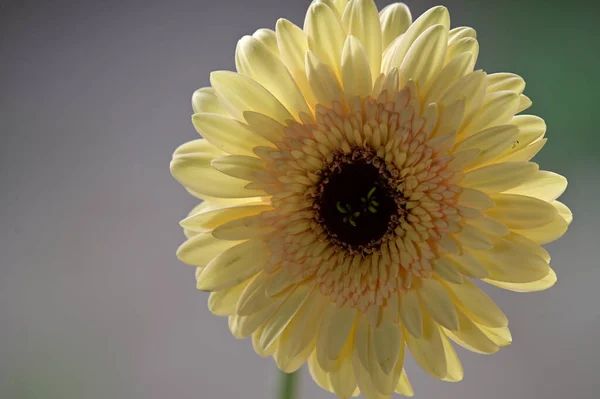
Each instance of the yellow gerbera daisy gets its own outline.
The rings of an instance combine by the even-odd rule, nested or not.
[[[197,288],[210,292],[209,309],[216,315],[229,317],[229,327],[236,338],[250,337],[259,356],[272,356],[280,369],[290,373],[307,362],[313,378],[322,387],[344,398],[363,393],[366,398],[389,398],[393,393],[414,394],[403,368],[406,346],[417,363],[433,377],[458,382],[464,373],[451,341],[472,351],[489,354],[512,342],[505,315],[472,280],[477,279],[516,292],[545,290],[557,281],[542,245],[563,236],[572,218],[570,210],[555,199],[566,189],[566,179],[529,161],[546,143],[544,120],[532,115],[516,115],[532,104],[522,93],[526,83],[516,74],[473,71],[479,50],[474,29],[466,27],[451,28],[447,8],[433,7],[414,21],[405,4],[392,4],[379,12],[372,0],[317,0],[310,4],[303,29],[281,18],[274,31],[263,28],[239,41],[235,56],[237,73],[221,71],[210,74],[211,88],[198,89],[193,96],[193,124],[203,138],[182,145],[174,153],[171,170],[175,178],[202,201],[181,223],[188,239],[177,251],[180,260],[197,268]]]

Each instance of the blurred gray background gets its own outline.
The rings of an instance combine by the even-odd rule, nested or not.
[[[238,38],[259,28],[272,28],[280,16],[301,24],[309,1],[276,0],[66,1],[0,0],[0,399],[105,399],[270,398],[277,375],[272,360],[255,356],[250,341],[236,341],[228,331],[226,319],[211,316],[206,307],[207,294],[195,290],[194,270],[176,261],[175,250],[184,238],[177,223],[196,202],[169,175],[168,163],[175,147],[197,136],[190,122],[192,90],[207,85],[210,70],[234,68],[233,54]],[[470,25],[478,31],[481,48],[478,67],[490,72],[516,72],[528,81],[526,92],[535,102],[530,111],[547,119],[549,142],[537,159],[542,167],[566,175],[571,183],[563,199],[573,210],[576,218],[565,238],[548,247],[560,282],[551,290],[536,294],[517,294],[488,289],[509,317],[515,343],[490,357],[458,350],[466,370],[463,383],[444,383],[428,377],[409,360],[408,373],[419,398],[504,398],[593,399],[600,387],[600,271],[598,257],[600,173],[598,121],[600,48],[597,31],[600,7],[588,1],[447,1],[453,26]],[[305,368],[300,389],[303,398],[335,398],[312,384]],[[435,2],[407,1],[417,16]],[[390,2],[378,1],[380,8]]]

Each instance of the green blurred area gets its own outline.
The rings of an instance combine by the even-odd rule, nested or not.
[[[544,0],[488,2],[468,0],[466,10],[471,25],[477,30],[480,47],[478,66],[488,72],[513,72],[523,77],[528,82],[524,93],[532,99],[534,105],[524,112],[540,116],[546,121],[548,142],[543,150],[535,159],[542,164],[548,162],[559,167],[575,163],[597,160],[597,146],[600,142],[597,125],[600,118],[599,102],[600,84],[597,73],[600,62],[600,36],[598,29],[599,3],[588,1],[566,1]]]

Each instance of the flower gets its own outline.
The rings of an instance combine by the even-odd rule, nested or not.
[[[433,7],[414,21],[404,3],[392,4],[379,12],[372,0],[317,0],[310,4],[303,29],[281,18],[274,31],[263,28],[239,41],[235,56],[237,72],[217,71],[210,75],[211,88],[198,89],[193,96],[193,124],[203,138],[184,144],[175,151],[171,165],[172,174],[190,193],[203,200],[181,223],[188,239],[178,250],[179,260],[196,267],[197,288],[210,292],[209,309],[218,316],[228,316],[231,333],[238,338],[251,337],[255,350],[260,356],[272,356],[280,369],[290,373],[306,363],[318,385],[344,398],[363,393],[366,398],[388,398],[394,393],[414,394],[403,367],[406,349],[426,372],[439,379],[461,381],[464,371],[450,341],[475,352],[489,354],[512,342],[506,316],[472,280],[480,280],[511,291],[526,292],[548,289],[557,280],[542,245],[563,236],[572,218],[570,210],[555,199],[566,189],[566,179],[529,161],[545,145],[545,122],[537,116],[519,114],[532,104],[523,93],[525,82],[516,74],[473,71],[479,49],[475,31],[467,26],[451,29],[447,8]]]

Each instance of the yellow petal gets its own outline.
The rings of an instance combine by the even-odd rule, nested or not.
[[[253,155],[252,149],[257,146],[269,145],[269,142],[251,130],[247,125],[227,116],[216,114],[198,113],[193,115],[192,121],[197,131],[208,141],[220,149],[231,154],[238,154]]]
[[[557,282],[557,277],[554,271],[550,267],[548,274],[541,279],[535,281],[524,283],[514,283],[491,280],[492,279],[484,279],[484,281],[490,284],[498,287],[504,289],[516,292],[536,292],[540,291],[545,290],[553,286]]]
[[[551,202],[560,196],[565,190],[567,186],[567,179],[564,177],[555,173],[547,171],[538,171],[531,179],[523,183],[518,186],[506,191],[505,193],[522,195],[534,197],[549,202]]]
[[[188,265],[199,266],[207,266],[213,259],[224,251],[236,245],[237,243],[233,241],[224,241],[213,237],[211,233],[202,233],[204,234],[199,234],[189,239],[180,246],[177,251],[177,258]]]
[[[400,316],[405,328],[415,337],[421,337],[423,328],[422,314],[417,294],[414,290],[409,290],[405,292],[402,292],[399,298],[400,300],[399,305]]]
[[[458,198],[458,203],[459,205],[476,209],[483,210],[492,208],[494,204],[493,200],[486,194],[480,191],[472,189],[466,188],[462,188]]]
[[[473,55],[469,53],[461,53],[455,57],[449,62],[444,67],[434,78],[430,87],[427,91],[424,103],[426,104],[433,102],[438,101],[441,95],[458,79],[470,72],[472,73]]]
[[[445,330],[446,334],[455,342],[466,349],[477,353],[486,354],[491,354],[498,351],[499,347],[482,332],[477,325],[466,316],[462,311],[458,311],[459,327],[457,331],[453,331]]]
[[[520,252],[520,248],[514,244],[504,239],[494,239],[494,249],[486,251],[477,251],[475,255],[486,267],[489,272],[489,279],[506,282],[521,283],[536,281],[547,275],[549,268],[548,264],[544,259],[539,256],[529,252]]]
[[[534,163],[522,162],[504,162],[506,163],[493,164],[468,171],[464,176],[460,183],[462,186],[474,189],[490,194],[498,193],[517,186],[533,177],[539,169],[538,165]]]
[[[223,173],[229,176],[236,178],[250,181],[255,180],[255,174],[258,172],[265,171],[266,167],[263,161],[258,158],[242,155],[228,155],[226,156],[221,156],[216,158],[211,161],[211,166]]]
[[[243,113],[246,111],[254,111],[265,115],[283,124],[288,120],[295,119],[292,115],[273,94],[248,76],[228,71],[217,71],[211,73],[210,78],[211,85],[224,108],[234,117],[240,121],[244,120]]]
[[[313,289],[305,285],[299,285],[289,295],[267,323],[266,322],[260,338],[260,344],[264,347],[268,347],[283,331],[290,322],[298,310],[311,292]]]
[[[568,228],[568,223],[564,218],[564,217],[557,213],[553,217],[551,221],[547,223],[534,228],[522,229],[514,229],[515,232],[522,235],[539,244],[546,244],[556,240],[564,235]]]
[[[431,134],[431,138],[435,138],[447,136],[451,139],[450,145],[453,145],[455,140],[455,135],[462,123],[466,105],[464,97],[446,105],[438,104],[438,122],[436,127]]]
[[[173,158],[183,155],[198,153],[207,153],[217,155],[222,155],[226,153],[219,149],[206,140],[204,139],[197,139],[185,143],[181,145],[174,151]]]
[[[463,274],[470,277],[479,279],[487,277],[489,273],[483,264],[469,252],[463,249],[463,253],[459,256],[460,255],[446,255],[447,259],[452,262],[457,269]]]
[[[312,51],[308,51],[306,55],[306,69],[309,82],[318,103],[326,107],[331,107],[334,102],[342,102],[343,100],[342,90],[338,82],[326,64],[321,61]]]
[[[492,249],[493,245],[492,243],[485,234],[471,226],[467,224],[463,224],[460,231],[453,234],[454,239],[459,241],[464,247],[480,250]]]
[[[446,53],[445,60],[445,64],[449,63],[453,59],[459,55],[465,53],[471,55],[470,62],[468,66],[469,72],[471,72],[477,60],[479,52],[479,46],[478,41],[474,38],[470,37],[466,37],[460,39],[453,42],[448,42],[448,47]]]
[[[236,308],[236,313],[242,316],[246,316],[261,310],[270,304],[273,300],[265,295],[265,286],[269,283],[273,276],[261,271],[255,275],[252,279],[249,280],[239,298]]]
[[[460,284],[463,280],[462,276],[452,262],[445,258],[441,258],[433,262],[433,270],[441,277],[445,280],[451,282],[455,283]]]
[[[270,51],[263,43],[251,36],[245,36],[238,43],[236,51],[236,65],[238,72],[246,75],[252,78],[270,92],[300,121],[299,114],[302,112],[310,115],[311,112],[298,86],[287,69],[278,57]]]
[[[500,155],[513,145],[518,135],[519,131],[517,127],[513,125],[501,125],[486,129],[471,136],[459,142],[453,151],[456,151],[473,148],[477,148],[481,150],[480,154],[475,162],[470,167],[472,168],[487,163]]]
[[[208,264],[199,277],[197,283],[197,288],[203,290],[212,291],[226,289],[238,284],[262,270],[268,259],[268,255],[263,242],[259,240],[249,240],[226,250],[215,258]]]
[[[493,342],[500,347],[506,346],[512,343],[512,336],[510,331],[507,326],[498,328],[494,328],[482,325],[477,325],[480,330]]]
[[[394,67],[400,67],[409,49],[418,37],[426,30],[430,27],[438,24],[442,25],[448,29],[450,25],[450,19],[448,11],[445,7],[441,6],[430,8],[412,23],[405,33],[395,39],[387,48],[382,61],[382,72],[387,73]]]
[[[304,96],[307,102],[310,106],[314,106],[316,100],[315,99],[307,79],[305,64],[305,55],[308,50],[308,40],[307,36],[302,29],[285,19],[278,19],[276,26],[276,34],[282,61],[293,77]]]
[[[443,93],[439,99],[438,103],[444,106],[447,106],[463,98],[465,102],[464,115],[462,119],[464,127],[479,110],[484,102],[486,90],[486,74],[481,71],[475,71],[459,78]]]
[[[543,138],[519,150],[511,152],[509,155],[504,155],[499,158],[495,161],[508,162],[530,161],[543,147],[546,143],[548,139]]]
[[[449,45],[453,44],[464,38],[477,38],[476,32],[473,28],[464,26],[462,27],[458,27],[454,28],[449,31],[449,39],[448,41]]]
[[[330,382],[327,372],[322,368],[317,360],[316,351],[311,354],[308,360],[308,367],[310,374],[319,387],[329,392],[333,393],[333,389]]]
[[[480,131],[489,127],[506,124],[512,119],[516,112],[519,104],[519,95],[511,91],[501,91],[497,92],[487,93],[483,104],[471,122],[462,129],[461,134],[464,137],[468,137]]]
[[[559,201],[554,200],[556,201],[552,201],[552,205],[556,208],[559,213],[566,221],[569,225],[571,223],[573,219],[573,215],[571,211],[566,205]]]
[[[425,371],[436,378],[443,379],[447,374],[447,365],[445,356],[444,347],[441,336],[440,328],[427,313],[423,313],[423,333],[420,338],[416,338],[411,334],[404,334],[408,347],[415,361]]]
[[[238,300],[248,284],[248,280],[226,290],[212,292],[209,297],[208,304],[209,309],[214,315],[221,316],[230,316],[235,314]]]
[[[280,370],[286,373],[293,373],[302,367],[306,362],[308,358],[314,350],[315,343],[315,339],[300,353],[295,356],[289,356],[287,349],[287,336],[291,328],[289,325],[276,341],[276,347],[273,356],[277,366]]]
[[[408,79],[412,79],[416,84],[420,92],[425,93],[431,84],[433,79],[439,72],[443,66],[446,48],[448,30],[446,26],[437,24],[430,27],[418,36],[407,52],[400,67],[400,76],[404,79],[399,82],[401,87]]]
[[[414,396],[414,391],[406,374],[404,370],[403,371],[396,387],[396,392],[400,394],[405,396],[410,397]]]
[[[508,235],[511,231],[505,225],[498,221],[486,215],[482,217],[478,218],[471,218],[464,221],[471,226],[492,237],[503,237]]]
[[[458,321],[454,305],[448,293],[444,287],[439,281],[432,279],[422,279],[422,284],[421,288],[417,290],[418,295],[426,309],[436,322],[445,327],[452,330],[458,328]]]
[[[456,353],[451,343],[444,332],[442,330],[441,336],[444,349],[444,353],[446,358],[447,367],[447,371],[446,375],[443,379],[444,381],[457,382],[462,380],[464,376],[463,368],[459,358]]]
[[[212,209],[194,214],[181,221],[180,224],[183,227],[191,230],[200,232],[213,229],[225,223],[236,219],[259,214],[272,209],[270,205],[257,204],[249,205],[236,206],[225,208]]]
[[[357,387],[357,383],[352,362],[352,353],[353,347],[351,338],[346,343],[337,361],[336,366],[334,369],[329,375],[330,382],[334,392],[340,397],[345,398],[352,397]]]
[[[316,289],[306,300],[297,311],[293,321],[293,329],[290,329],[290,333],[288,337],[289,343],[289,353],[294,356],[302,352],[311,341],[316,338],[319,326],[322,320],[324,307],[328,303],[328,299],[323,296]]]
[[[453,299],[466,314],[468,316],[476,322],[491,327],[503,327],[508,325],[508,320],[504,314],[493,301],[479,288],[475,284],[468,280],[464,280],[463,284],[443,283],[449,290]]]
[[[275,31],[268,29],[258,29],[252,36],[259,41],[274,54],[279,57],[280,55]]]
[[[323,63],[329,67],[338,81],[341,81],[341,56],[346,34],[339,17],[334,10],[322,3],[313,3],[308,10],[305,21],[304,30],[308,36],[308,43],[309,47]]]
[[[511,229],[530,229],[545,225],[553,221],[558,212],[552,205],[546,202],[532,197],[510,194],[500,194],[492,197],[496,204],[495,207],[487,212],[488,216],[497,219]]]
[[[249,336],[259,329],[272,315],[279,307],[285,299],[285,295],[275,299],[267,306],[259,311],[247,316],[234,315],[230,317],[229,322],[230,329],[234,337],[240,339],[245,338]],[[262,348],[268,350],[268,349],[269,348]]]
[[[373,330],[373,342],[375,349],[375,353],[377,360],[379,366],[385,374],[390,374],[396,366],[396,364],[399,360],[399,357],[404,346],[404,342],[402,338],[402,330],[400,324],[395,322],[390,318],[386,318],[381,321],[379,326]]]
[[[382,49],[386,49],[392,41],[402,34],[408,29],[412,22],[412,18],[410,10],[404,3],[393,3],[383,8],[379,13],[382,32]]]
[[[376,79],[380,72],[381,66],[382,44],[382,37],[381,25],[377,8],[373,0],[351,0],[345,10],[342,19],[348,30],[348,34],[357,38],[365,50],[370,67],[372,82]]]
[[[525,82],[522,77],[512,73],[495,73],[487,75],[487,80],[488,84],[487,91],[492,92],[508,90],[521,94],[525,88]]]
[[[213,89],[209,87],[205,87],[207,88],[202,88],[195,91],[192,96],[192,106],[194,113],[202,112],[209,113],[215,113],[224,115],[228,114],[226,110],[222,107],[218,100],[217,96],[215,94]]]
[[[348,306],[343,306],[340,308],[335,308],[330,316],[328,324],[325,331],[324,329],[325,325],[323,323],[319,332],[319,340],[323,339],[326,347],[326,355],[328,359],[337,359],[353,327],[357,310]]]
[[[515,112],[515,114],[523,111],[527,109],[532,106],[532,101],[525,95],[521,94],[519,97],[519,104]]]
[[[333,0],[334,5],[336,10],[340,16],[343,15],[345,9],[348,4],[348,0]]]
[[[355,37],[351,35],[347,37],[342,54],[342,74],[345,97],[349,104],[356,96],[363,98],[371,94],[372,89],[371,74],[369,68],[369,61],[366,53],[360,41]]]

